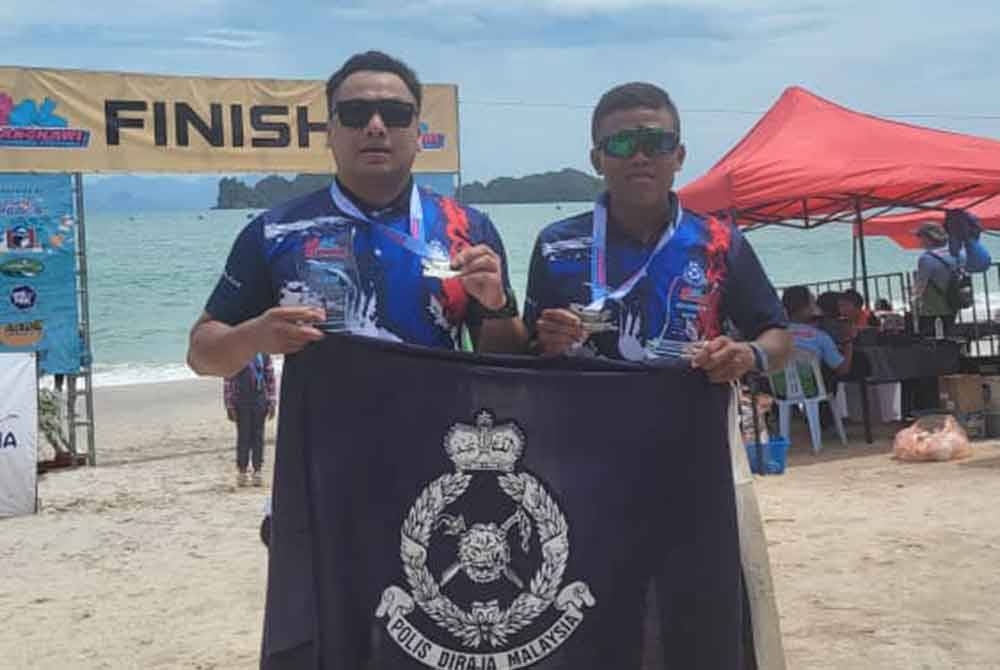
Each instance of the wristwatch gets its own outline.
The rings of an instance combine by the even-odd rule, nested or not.
[[[748,344],[752,351],[754,356],[754,370],[760,373],[766,374],[770,369],[768,357],[766,352],[760,345],[755,342],[749,342]]]
[[[518,311],[516,299],[513,293],[510,289],[505,288],[506,301],[502,306],[495,310],[487,308],[480,303],[479,306],[480,314],[483,319],[508,319],[518,317]]]

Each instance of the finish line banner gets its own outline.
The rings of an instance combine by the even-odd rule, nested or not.
[[[75,374],[79,372],[81,359],[81,340],[79,330],[76,264],[76,221],[74,217],[72,180],[68,174],[22,174],[0,173],[0,352],[37,352],[40,369],[45,373]]]
[[[701,372],[598,361],[475,356],[331,334],[323,341],[287,359],[283,375],[262,667],[267,670],[570,669],[660,670],[678,668],[742,669],[740,558],[727,427],[728,388],[709,384]]]
[[[6,171],[65,172],[292,172],[324,174],[336,169],[326,143],[327,108],[324,81],[259,79],[225,79],[7,67],[0,67],[0,163]],[[420,148],[414,172],[459,172],[457,90],[456,85],[424,85]]]

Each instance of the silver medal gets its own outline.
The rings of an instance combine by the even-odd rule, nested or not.
[[[618,328],[610,321],[611,317],[611,311],[601,308],[593,308],[577,303],[572,303],[569,307],[572,312],[581,319],[582,325],[585,333],[589,335],[602,332],[614,331]]]
[[[447,258],[441,259],[424,258],[422,261],[423,275],[430,278],[447,279],[459,276],[461,272],[450,267],[450,262]]]

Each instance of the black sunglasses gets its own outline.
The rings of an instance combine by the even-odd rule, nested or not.
[[[362,99],[350,99],[337,102],[335,106],[335,113],[343,126],[358,129],[366,127],[377,112],[385,126],[392,128],[402,128],[410,126],[416,113],[416,108],[414,104],[408,102],[392,99],[380,99],[376,100]]]
[[[675,131],[658,128],[638,128],[623,130],[601,139],[596,146],[609,156],[626,159],[634,156],[640,151],[649,158],[673,152],[680,144],[679,136]]]

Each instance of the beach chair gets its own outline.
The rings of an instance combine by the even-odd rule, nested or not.
[[[819,359],[813,353],[797,348],[784,369],[769,375],[772,389],[779,411],[779,428],[781,436],[791,443],[790,432],[791,407],[796,404],[802,408],[807,418],[814,453],[818,453],[822,446],[822,440],[819,407],[822,402],[829,402],[835,426],[842,443],[846,446],[847,442],[840,414],[833,401],[835,397],[827,391],[821,372]]]

